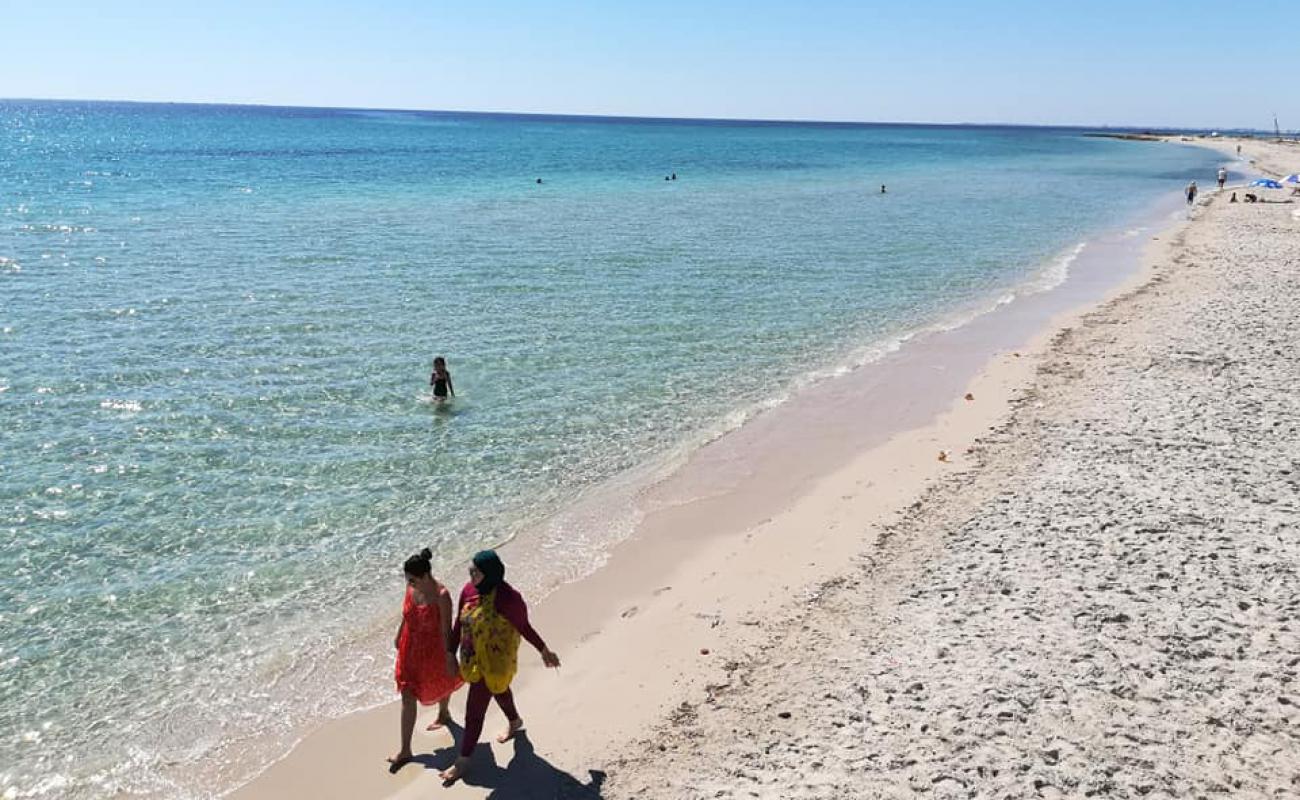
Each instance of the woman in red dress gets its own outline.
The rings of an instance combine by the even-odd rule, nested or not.
[[[417,714],[417,701],[423,705],[439,704],[439,715],[429,729],[435,729],[452,722],[448,706],[450,695],[463,684],[456,659],[448,650],[452,621],[450,592],[431,575],[431,551],[427,548],[406,560],[403,567],[407,584],[401,623],[394,641],[397,652],[395,676],[397,688],[402,698],[401,723],[401,749],[389,761],[394,772],[412,759],[411,740]]]

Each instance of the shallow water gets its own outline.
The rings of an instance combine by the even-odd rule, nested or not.
[[[870,359],[910,332],[988,304],[1033,282],[1057,281],[1079,244],[1217,167],[1215,155],[1196,149],[1084,137],[1065,129],[757,124],[255,108],[4,102],[0,112],[0,503],[0,789],[16,796],[99,797],[119,788],[185,797],[169,764],[220,758],[224,745],[389,697],[389,655],[368,646],[397,610],[400,563],[408,553],[432,545],[444,575],[472,551],[542,525],[586,489],[686,452],[809,380]],[[557,573],[581,575],[631,523],[615,517],[587,522],[575,547],[554,547]],[[429,361],[446,354],[459,397],[445,410],[428,402]],[[303,687],[323,684],[337,689],[301,704]]]

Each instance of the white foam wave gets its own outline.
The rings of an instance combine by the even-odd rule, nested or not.
[[[31,233],[93,233],[97,231],[96,227],[55,223],[39,223],[35,224],[27,223],[19,226],[19,230]]]
[[[1049,291],[1061,285],[1068,279],[1070,268],[1087,246],[1087,242],[1080,242],[1064,253],[1055,258],[1017,291],[1016,296],[1022,296]]]
[[[108,410],[124,411],[129,412],[139,412],[143,410],[143,406],[139,401],[107,399],[100,402],[100,408]]]

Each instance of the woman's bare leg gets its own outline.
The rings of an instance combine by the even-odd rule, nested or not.
[[[416,699],[413,693],[408,690],[402,692],[401,727],[401,748],[396,755],[388,759],[394,769],[398,769],[412,759],[411,741],[417,713]]]
[[[439,709],[437,717],[434,722],[427,726],[427,730],[432,731],[439,730],[453,722],[449,707],[449,697],[439,701]]]

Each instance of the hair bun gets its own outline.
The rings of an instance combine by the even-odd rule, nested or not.
[[[429,548],[423,548],[418,554],[410,556],[403,564],[403,568],[405,573],[411,576],[420,577],[426,576],[431,574],[431,567],[432,553]]]

